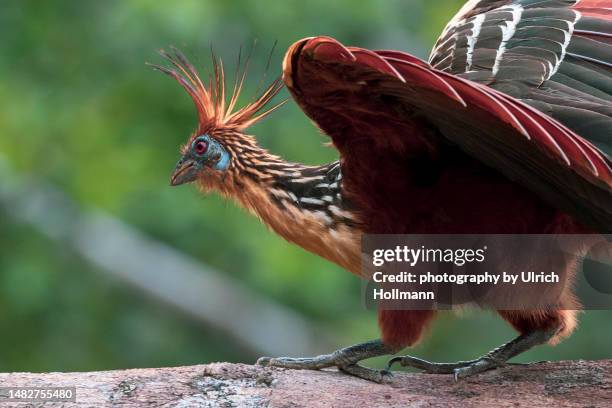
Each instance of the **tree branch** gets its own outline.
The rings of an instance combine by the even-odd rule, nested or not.
[[[457,382],[450,375],[439,375],[396,373],[391,384],[374,384],[334,371],[305,371],[265,368],[240,364],[219,363],[184,367],[77,373],[16,373],[0,374],[1,387],[76,387],[76,403],[46,403],[44,407],[63,406],[109,406],[132,407],[150,406],[213,407],[223,406],[254,407],[266,406],[279,407],[330,407],[380,406],[477,407],[548,407],[552,406],[575,407],[597,407],[612,406],[612,360],[593,361],[543,362],[527,366],[509,366]]]

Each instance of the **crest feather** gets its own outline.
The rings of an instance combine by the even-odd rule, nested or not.
[[[169,53],[164,50],[159,51],[160,55],[172,64],[172,67],[149,64],[154,68],[174,78],[187,92],[192,97],[198,113],[201,128],[222,126],[242,130],[252,125],[262,119],[287,102],[287,99],[266,108],[268,104],[280,91],[284,85],[280,77],[271,83],[252,101],[240,109],[235,108],[246,78],[248,66],[248,58],[241,74],[239,58],[236,78],[229,102],[226,101],[226,88],[224,67],[222,61],[211,52],[213,63],[213,72],[210,76],[206,87],[202,81],[197,71],[181,51],[172,46]]]

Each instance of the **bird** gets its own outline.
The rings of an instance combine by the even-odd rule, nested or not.
[[[402,51],[368,49],[346,45],[328,36],[305,37],[290,46],[283,60],[282,74],[246,105],[237,107],[246,76],[246,67],[231,88],[226,86],[223,62],[213,56],[214,71],[207,82],[177,48],[161,52],[167,63],[153,67],[176,79],[194,101],[198,116],[197,126],[180,150],[181,156],[171,176],[171,186],[193,183],[204,193],[216,192],[238,203],[284,239],[326,259],[356,275],[361,276],[361,242],[365,234],[603,234],[612,232],[612,0],[468,0],[443,30],[427,61]],[[418,342],[436,315],[436,310],[377,310],[380,338],[315,357],[261,357],[259,365],[300,369],[336,368],[345,373],[376,382],[387,381],[393,364],[462,378],[499,367],[517,355],[537,345],[557,343],[574,332],[580,305],[568,284],[554,308],[497,311],[518,333],[516,338],[474,360],[439,364],[408,355],[392,357],[383,371],[361,365],[366,358],[395,355]],[[288,102],[272,102],[283,87],[338,151],[339,160],[321,166],[289,162],[261,147],[247,129]]]

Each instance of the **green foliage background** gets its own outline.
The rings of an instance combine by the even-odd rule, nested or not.
[[[377,337],[375,315],[361,308],[359,281],[337,267],[283,241],[246,213],[215,196],[203,197],[192,187],[170,188],[167,180],[178,156],[178,146],[185,141],[195,123],[194,110],[188,97],[174,82],[145,66],[144,61],[161,62],[155,51],[172,44],[181,47],[201,68],[206,67],[211,43],[232,72],[240,45],[248,47],[257,39],[246,99],[258,84],[271,45],[278,40],[270,72],[277,76],[285,48],[304,36],[328,34],[346,43],[373,48],[403,49],[425,58],[438,33],[462,4],[462,0],[223,1],[64,1],[12,1],[2,2],[0,13],[0,101],[0,151],[15,169],[53,183],[85,207],[99,207],[143,231],[235,277],[261,293],[286,304],[335,331],[343,346]],[[0,371],[100,370],[117,368],[191,364],[222,360],[251,362],[256,357],[213,330],[128,288],[96,270],[73,253],[0,212]],[[475,357],[515,335],[502,320],[486,312],[467,313],[460,318],[443,314],[426,340],[413,352],[419,356],[443,361]],[[251,130],[266,147],[292,161],[321,163],[334,159],[336,152],[321,145],[325,140],[292,102]],[[583,313],[581,327],[573,337],[556,348],[543,347],[527,354],[521,359],[612,358],[610,311]]]

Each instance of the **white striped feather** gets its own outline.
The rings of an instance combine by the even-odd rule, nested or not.
[[[555,66],[551,71],[547,79],[549,79],[556,74],[559,68],[564,60],[567,53],[567,49],[571,41],[575,26],[578,22],[582,16],[580,12],[576,10],[572,10],[576,16],[574,22],[567,21],[568,25],[568,30],[564,31],[565,35],[565,40],[562,45],[562,49],[561,54],[558,59]]]
[[[470,35],[467,36],[468,49],[466,53],[467,63],[466,67],[467,71],[471,71],[473,58],[473,53],[483,24],[485,19],[485,14],[479,14],[473,18],[473,27]]]
[[[522,6],[517,4],[515,4],[499,9],[501,10],[507,10],[511,12],[512,16],[512,21],[505,21],[500,27],[502,31],[502,40],[498,49],[494,65],[491,73],[495,76],[499,71],[500,65],[504,54],[506,50],[506,46],[509,40],[513,37],[516,32],[516,28],[521,19],[522,14],[524,10]]]
[[[323,200],[315,198],[309,197],[300,197],[299,200],[300,202],[305,204],[320,205],[322,206],[326,204],[325,203]]]

